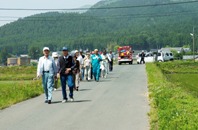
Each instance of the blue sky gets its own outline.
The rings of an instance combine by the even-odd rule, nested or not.
[[[81,7],[85,5],[92,5],[100,1],[101,0],[0,0],[0,8],[33,8],[40,9],[38,8],[46,9],[53,8],[51,9],[64,8],[77,8]],[[6,16],[23,17],[27,16],[44,12],[45,11],[4,11],[0,10],[0,27],[1,26],[12,21],[16,20],[16,18],[10,18]],[[1,21],[2,20],[12,20],[10,21]],[[7,17],[4,17],[5,16]]]

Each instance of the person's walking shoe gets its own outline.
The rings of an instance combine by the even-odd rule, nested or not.
[[[48,99],[47,101],[46,99],[44,103],[48,103]]]
[[[75,100],[72,98],[70,98],[70,101],[73,102]]]
[[[62,103],[66,103],[67,101],[67,99],[63,99],[62,102]]]
[[[78,91],[78,88],[80,87],[74,87],[74,90],[77,91]]]
[[[51,104],[51,100],[48,100],[48,104]]]

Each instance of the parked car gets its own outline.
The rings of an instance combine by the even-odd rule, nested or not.
[[[174,56],[173,53],[170,52],[169,55],[169,60],[172,61],[174,60]]]
[[[158,54],[157,61],[161,62],[170,61],[174,60],[173,53],[169,52],[158,52]]]

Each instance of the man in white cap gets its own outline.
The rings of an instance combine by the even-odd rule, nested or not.
[[[94,78],[95,78],[96,82],[99,82],[100,72],[100,63],[102,60],[102,58],[98,52],[98,49],[96,49],[95,48],[94,53],[91,57],[91,59],[93,70],[92,70]]]
[[[44,56],[40,57],[38,64],[37,71],[37,77],[42,77],[42,84],[44,89],[45,95],[45,103],[51,104],[52,97],[52,93],[53,89],[54,77],[56,80],[57,70],[56,65],[54,60],[50,55],[49,57],[50,49],[48,47],[44,47],[43,50],[43,52]]]

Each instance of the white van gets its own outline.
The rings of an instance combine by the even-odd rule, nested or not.
[[[169,60],[172,61],[174,60],[174,56],[172,52],[170,52],[169,55]]]
[[[172,61],[174,59],[173,54],[174,53],[168,52],[158,52],[158,54],[157,61],[162,62],[168,61]]]

